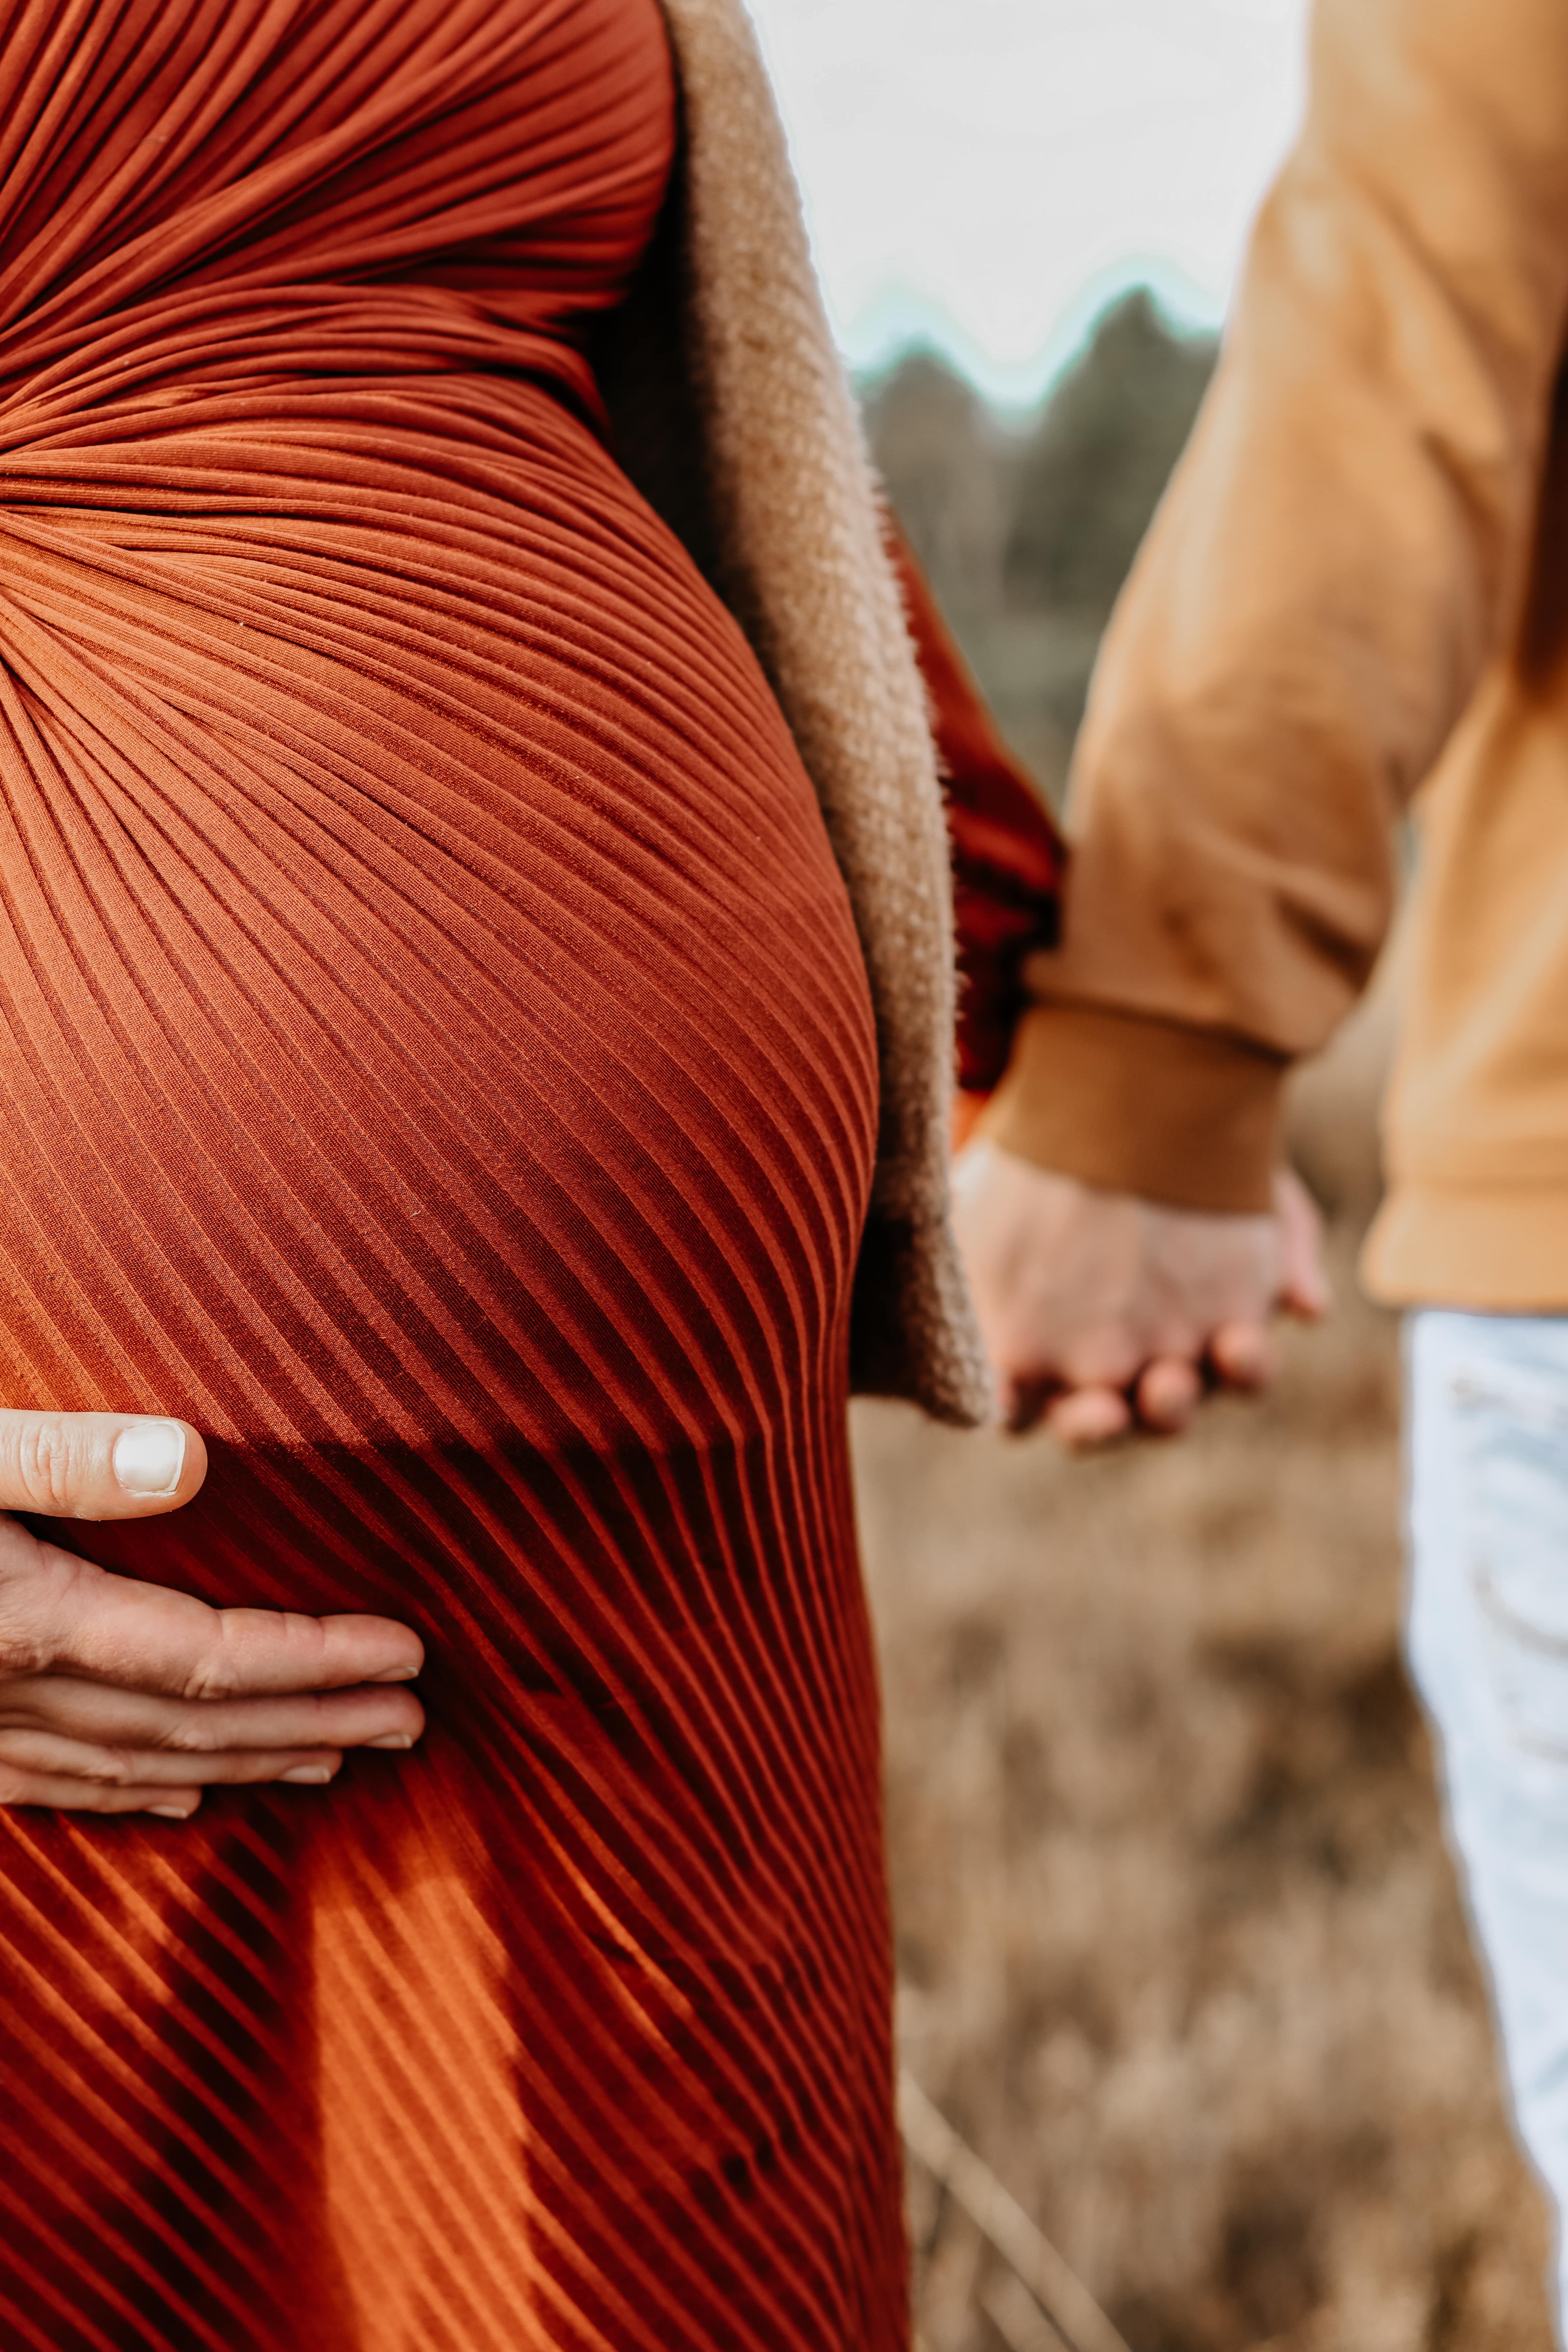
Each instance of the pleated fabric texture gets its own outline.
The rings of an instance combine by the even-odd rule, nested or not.
[[[331,1791],[215,1792],[192,1824],[0,1816],[0,2342],[57,2352],[524,2352],[525,2347],[889,2352],[905,2342],[873,1663],[854,1546],[844,1425],[848,1295],[876,1141],[875,1048],[862,961],[814,794],[740,632],[606,451],[586,346],[652,233],[675,138],[671,74],[656,0],[0,0],[0,1375],[5,1402],[182,1412],[208,1433],[214,1468],[199,1502],[167,1520],[63,1531],[94,1557],[223,1601],[399,1614],[426,1639],[429,1735],[414,1756],[354,1758]]]

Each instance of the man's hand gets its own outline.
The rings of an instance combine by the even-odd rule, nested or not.
[[[409,1628],[378,1617],[342,1615],[321,1619],[258,1609],[212,1609],[192,1596],[117,1576],[38,1539],[15,1519],[0,1517],[0,1805],[31,1804],[108,1813],[143,1811],[187,1819],[208,1784],[331,1780],[349,1747],[409,1748],[423,1727],[423,1709],[405,1687],[423,1664],[422,1643]],[[201,1487],[207,1467],[201,1436],[186,1423],[148,1417],[0,1411],[0,1509],[90,1519],[141,1517],[180,1507]]]
[[[1273,1368],[1268,1325],[1277,1308],[1314,1318],[1327,1307],[1317,1213],[1298,1179],[1282,1172],[1272,1215],[1201,1214],[1091,1189],[980,1140],[963,1152],[955,1169],[956,1225],[1006,1422],[1020,1428],[1040,1416],[1068,1444],[1086,1445],[1116,1437],[1136,1423],[1168,1433],[1186,1425],[1208,1380],[1252,1389],[1266,1383]]]

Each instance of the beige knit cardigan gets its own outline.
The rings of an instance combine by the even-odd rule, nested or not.
[[[634,480],[681,537],[742,625],[773,688],[813,782],[849,894],[868,974],[879,1042],[881,1091],[877,1171],[855,1288],[851,1370],[858,1391],[912,1399],[939,1419],[972,1425],[988,1412],[989,1380],[951,1228],[947,1137],[953,1066],[954,983],[949,849],[924,693],[882,540],[879,500],[852,398],[827,328],[779,118],[742,0],[665,0],[683,115],[679,165],[659,235],[597,361],[622,461]]]

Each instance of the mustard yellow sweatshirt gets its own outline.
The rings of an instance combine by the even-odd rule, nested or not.
[[[1069,801],[1074,852],[1064,946],[1027,968],[1035,1000],[984,1126],[1005,1147],[1096,1184],[1202,1209],[1265,1205],[1286,1069],[1326,1037],[1366,979],[1391,914],[1396,817],[1415,794],[1422,832],[1408,1012],[1387,1114],[1388,1198],[1367,1250],[1370,1285],[1386,1299],[1535,1311],[1568,1308],[1568,8],[1563,0],[1318,0],[1306,126],[1262,212],[1213,391],[1113,619],[1093,688]]]

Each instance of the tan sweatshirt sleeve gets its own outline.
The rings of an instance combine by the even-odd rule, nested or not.
[[[1563,0],[1319,0],[1313,23],[1310,106],[1302,134],[1260,214],[1221,362],[1199,423],[1113,616],[1091,691],[1068,806],[1072,846],[1064,946],[1027,968],[1035,1002],[984,1127],[1010,1150],[1100,1185],[1215,1211],[1267,1205],[1284,1070],[1326,1037],[1367,976],[1392,910],[1394,817],[1431,766],[1519,611],[1568,296],[1568,6]]]

